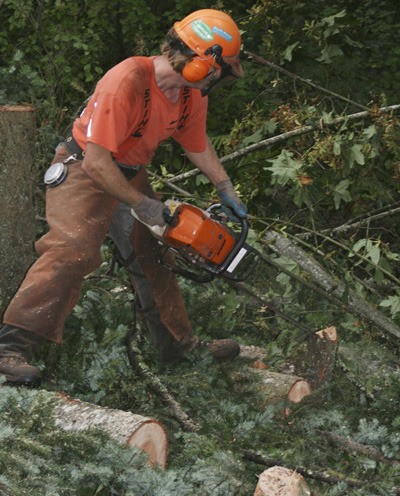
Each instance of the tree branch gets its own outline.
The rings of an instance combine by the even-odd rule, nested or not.
[[[299,81],[320,91],[352,104],[360,108],[368,110],[368,107],[361,104],[339,94],[333,92],[327,89],[317,85],[309,80],[303,78],[273,63],[264,58],[253,53],[245,49],[244,52],[248,57],[253,59],[262,64],[268,66],[276,71],[281,73],[297,81]]]
[[[317,125],[309,125],[269,138],[240,149],[230,154],[220,158],[221,163],[226,163],[238,158],[240,158],[255,152],[269,147],[276,144],[286,141],[291,138],[333,127],[340,125],[347,122],[357,121],[371,116],[372,109],[366,111],[360,112],[336,118],[328,123],[323,123],[323,126]],[[169,179],[169,185],[187,179],[200,173],[199,169],[192,169],[192,170]],[[387,113],[396,111],[400,109],[400,104],[390,106],[377,109],[377,112]]]

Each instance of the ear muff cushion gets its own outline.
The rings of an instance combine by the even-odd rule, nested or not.
[[[195,83],[199,82],[207,76],[210,68],[210,64],[204,60],[203,60],[198,57],[194,57],[193,59],[188,62],[185,66],[182,71],[182,75],[188,82]]]

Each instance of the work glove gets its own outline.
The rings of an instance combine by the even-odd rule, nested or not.
[[[234,189],[232,182],[228,179],[227,179],[217,183],[216,187],[223,209],[222,207],[223,212],[227,215],[229,219],[235,222],[239,222],[239,218],[247,218],[247,211],[246,207],[237,195]]]
[[[171,215],[170,209],[161,201],[144,196],[142,200],[138,203],[132,206],[138,220],[143,223],[150,226],[155,226],[157,225],[161,227],[165,226],[167,222]]]

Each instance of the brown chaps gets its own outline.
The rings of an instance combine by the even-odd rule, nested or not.
[[[169,270],[159,264],[157,258],[158,244],[147,228],[130,216],[129,207],[121,204],[103,191],[82,171],[82,161],[70,161],[68,165],[68,174],[66,180],[56,187],[48,187],[46,194],[46,217],[50,230],[36,242],[35,248],[39,257],[28,271],[20,287],[4,313],[3,322],[35,333],[57,343],[61,343],[65,319],[79,299],[84,278],[101,264],[100,248],[109,233],[116,243],[123,258],[129,259],[128,269],[150,328],[158,346],[164,346],[160,341],[160,334],[165,333],[161,341],[172,338],[172,342],[178,342],[190,336],[191,327],[175,275]],[[131,182],[138,190],[151,197],[155,196],[148,179],[147,171],[143,167]],[[59,147],[53,162],[64,161],[69,155],[64,147]]]

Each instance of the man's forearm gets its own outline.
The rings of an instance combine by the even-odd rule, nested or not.
[[[186,151],[186,154],[190,161],[211,181],[213,185],[215,185],[229,178],[214,149],[212,145],[208,139],[207,146],[205,152],[195,153]]]
[[[110,152],[96,145],[88,143],[82,167],[86,173],[96,184],[100,188],[114,198],[123,203],[130,205],[135,205],[145,198],[143,194],[135,189],[128,181],[113,161]]]

